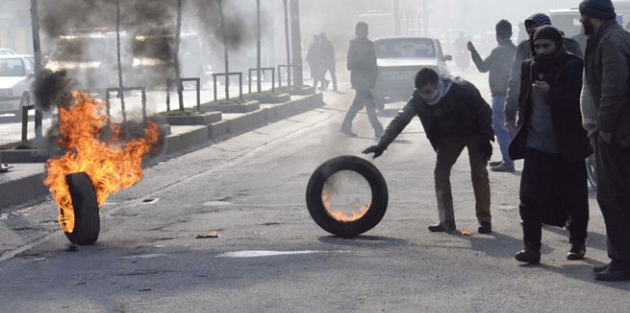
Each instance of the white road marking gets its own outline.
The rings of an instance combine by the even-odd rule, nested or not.
[[[243,251],[229,252],[218,255],[217,257],[232,258],[241,258],[264,257],[272,256],[293,255],[307,254],[330,253],[347,253],[351,251],[347,250],[334,250],[330,251],[316,250],[288,251],[279,251],[257,250],[252,250],[250,251]]]
[[[145,254],[143,255],[138,255],[122,257],[122,259],[141,259],[154,258],[164,256],[167,254]]]

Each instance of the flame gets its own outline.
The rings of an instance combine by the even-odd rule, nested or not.
[[[49,189],[60,210],[59,222],[64,232],[71,232],[74,228],[74,211],[69,190],[65,178],[68,173],[85,172],[90,178],[94,187],[99,208],[106,201],[110,194],[114,194],[122,188],[128,188],[143,178],[141,163],[144,155],[156,147],[159,139],[160,133],[158,125],[149,119],[147,129],[145,129],[143,137],[129,141],[123,147],[119,138],[123,128],[118,124],[110,124],[111,138],[106,142],[100,139],[101,130],[109,118],[103,111],[103,103],[92,98],[88,94],[81,92],[73,92],[74,104],[68,108],[59,108],[59,126],[60,138],[58,143],[66,152],[63,156],[49,159],[47,163],[48,175],[44,183]]]
[[[359,211],[353,209],[350,216],[346,215],[343,210],[336,210],[332,208],[332,202],[334,195],[330,195],[324,190],[322,193],[322,200],[328,214],[332,217],[338,221],[345,222],[350,222],[355,221],[363,217],[370,207],[371,203],[365,205],[361,205],[358,199],[353,203]]]

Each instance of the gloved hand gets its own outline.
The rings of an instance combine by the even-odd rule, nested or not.
[[[484,160],[489,161],[492,155],[492,152],[493,148],[490,140],[482,140],[480,143],[479,147],[481,154],[484,159]]]
[[[364,154],[374,153],[373,159],[377,158],[378,157],[386,150],[377,145],[372,145],[374,146],[371,146],[362,151],[363,155]]]

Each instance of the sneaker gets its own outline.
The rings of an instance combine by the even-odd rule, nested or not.
[[[456,227],[454,222],[439,222],[435,224],[428,227],[429,231],[434,232],[448,232],[455,231]]]
[[[487,222],[483,221],[479,223],[478,232],[481,234],[488,234],[492,232],[491,222]]]
[[[496,166],[490,168],[491,171],[496,172],[515,172],[515,168],[514,165],[508,165],[504,163],[506,162],[502,162],[502,163]]]
[[[489,162],[488,165],[491,167],[495,167],[503,163],[503,161],[491,161],[493,162]]]
[[[348,129],[349,130],[345,129],[340,129],[340,132],[344,134],[349,137],[355,137],[358,135],[352,132],[352,131]]]
[[[567,260],[580,260],[584,258],[586,250],[585,244],[583,243],[579,243],[581,244],[572,244],[572,246],[568,254],[567,255]]]
[[[525,246],[525,248],[514,255],[515,259],[521,262],[523,262],[531,264],[536,264],[540,263],[540,259],[541,255],[539,250],[534,248],[530,246]]]

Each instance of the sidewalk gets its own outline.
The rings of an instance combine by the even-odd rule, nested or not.
[[[170,134],[166,138],[162,154],[149,160],[145,164],[155,164],[162,160],[172,158],[208,145],[215,141],[220,141],[259,127],[266,124],[293,116],[324,105],[322,92],[306,96],[291,96],[291,101],[278,104],[261,104],[258,110],[242,114],[234,113],[221,115],[223,120],[207,125],[170,126]],[[43,160],[36,160],[40,163],[9,163],[12,157],[3,152],[2,163],[8,163],[11,167],[7,173],[0,173],[0,212],[9,207],[30,202],[42,202],[45,196],[50,194],[43,182],[46,176],[45,171],[45,164]],[[25,151],[21,156],[16,156],[21,160],[31,157],[32,152]]]

